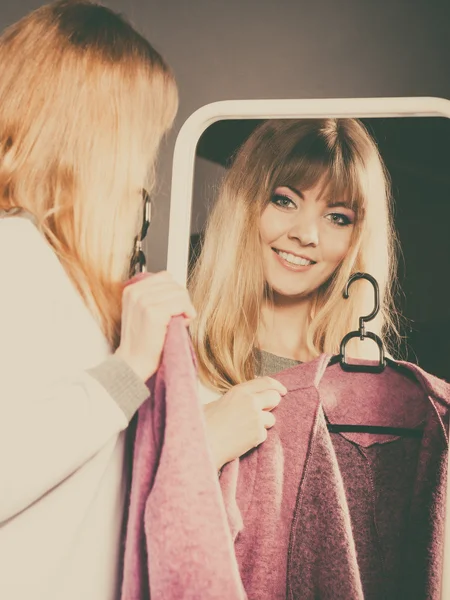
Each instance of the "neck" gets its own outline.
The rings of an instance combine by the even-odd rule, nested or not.
[[[273,303],[267,300],[264,302],[261,313],[261,325],[258,334],[258,342],[261,350],[280,356],[304,362],[310,361],[313,357],[306,347],[306,333],[310,318],[311,298],[294,299],[274,294]]]

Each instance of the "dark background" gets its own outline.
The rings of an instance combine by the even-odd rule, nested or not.
[[[165,145],[161,156],[156,208],[147,249],[150,268],[156,271],[166,266],[171,166],[174,140],[181,125],[199,106],[218,100],[257,98],[308,98],[414,96],[436,96],[450,98],[450,44],[449,40],[450,4],[449,0],[309,0],[108,0],[105,4],[125,14],[165,57],[174,70],[180,89],[180,108],[175,126]],[[437,349],[434,372],[450,371],[450,354],[447,349],[447,327],[443,336],[441,322],[448,319],[448,254],[445,246],[438,246],[436,242],[449,234],[448,195],[431,193],[427,184],[420,184],[413,171],[403,182],[405,198],[420,185],[421,208],[424,216],[421,225],[417,220],[417,211],[408,212],[407,203],[402,211],[401,229],[402,241],[408,245],[407,279],[414,268],[429,302],[415,302],[414,319],[428,323],[429,347]],[[0,28],[8,25],[44,3],[39,0],[0,0]]]

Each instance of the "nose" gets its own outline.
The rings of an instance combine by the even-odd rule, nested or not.
[[[317,247],[319,243],[319,231],[317,221],[312,215],[308,216],[304,211],[295,222],[288,233],[289,239],[294,239],[298,240],[301,246],[308,246]]]

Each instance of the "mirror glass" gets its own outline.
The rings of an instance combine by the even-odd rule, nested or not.
[[[397,305],[403,318],[401,332],[404,337],[400,357],[419,364],[423,369],[450,381],[450,277],[447,266],[450,259],[450,143],[450,119],[439,117],[385,117],[361,119],[376,142],[391,179],[394,210],[394,224],[398,234],[401,251],[399,262],[399,292],[397,296]],[[197,144],[190,239],[190,267],[195,262],[208,213],[213,205],[222,179],[233,160],[233,155],[262,120],[230,119],[215,122],[204,133]]]

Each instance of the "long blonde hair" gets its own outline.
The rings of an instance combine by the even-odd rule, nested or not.
[[[370,323],[370,329],[383,336],[390,330],[395,330],[393,303],[393,288],[396,278],[396,238],[392,223],[389,179],[375,144],[360,121],[353,119],[305,119],[301,120],[269,120],[259,126],[238,151],[222,183],[217,200],[210,215],[200,256],[191,274],[189,287],[198,315],[191,328],[202,380],[222,391],[255,376],[254,356],[265,289],[259,231],[260,217],[277,186],[301,184],[302,189],[309,189],[321,180],[335,198],[350,198],[356,215],[350,250],[338,269],[317,293],[313,303],[307,335],[308,348],[313,357],[322,352],[337,353],[343,336],[358,325],[358,317],[372,311],[373,293],[369,285],[354,284],[348,300],[343,299],[343,289],[351,273],[358,271],[368,272],[376,278],[380,287],[381,309],[378,319]]]
[[[4,31],[0,39],[0,209],[22,208],[32,213],[86,303],[97,319],[112,346],[117,346],[120,328],[122,282],[127,276],[134,238],[138,232],[142,211],[142,187],[152,188],[154,165],[160,141],[172,123],[177,109],[178,98],[173,76],[160,55],[124,18],[104,7],[85,0],[57,2],[41,7]]]

